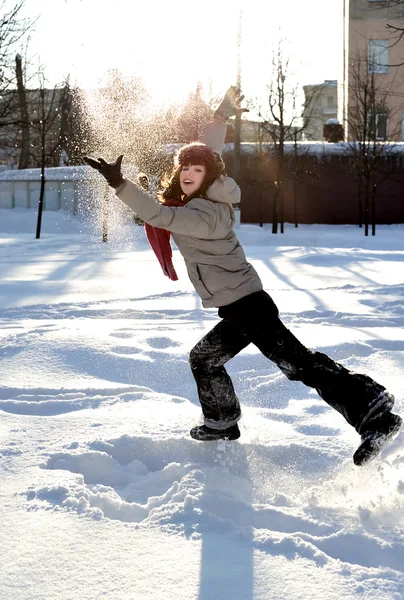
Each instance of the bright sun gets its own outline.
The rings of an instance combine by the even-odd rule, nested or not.
[[[180,102],[201,80],[205,95],[220,96],[229,85],[235,83],[237,71],[237,35],[240,11],[242,7],[242,42],[241,51],[242,87],[249,97],[262,94],[271,77],[271,53],[279,37],[288,39],[295,64],[304,61],[304,67],[299,69],[302,78],[301,85],[313,83],[312,79],[338,78],[340,46],[340,15],[338,11],[342,0],[306,0],[292,0],[287,3],[287,10],[275,2],[264,3],[260,0],[251,0],[247,3],[236,0],[205,0],[199,3],[180,0],[168,2],[155,1],[117,0],[111,5],[94,0],[27,0],[26,10],[35,17],[41,12],[31,44],[39,56],[52,83],[62,80],[69,72],[71,81],[86,89],[100,87],[109,69],[117,68],[126,76],[136,75],[143,78],[152,95],[152,104],[159,105]]]

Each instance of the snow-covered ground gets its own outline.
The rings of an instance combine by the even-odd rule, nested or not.
[[[36,214],[29,210],[0,210],[0,507],[0,599],[5,600],[133,600],[333,600],[350,599],[398,600],[404,598],[404,433],[375,461],[365,468],[355,468],[351,459],[360,437],[308,387],[288,380],[252,346],[227,365],[243,405],[242,436],[238,442],[198,443],[189,438],[189,428],[200,420],[200,410],[188,360],[189,349],[218,321],[216,311],[204,309],[192,289],[177,250],[173,253],[179,281],[165,279],[145,240],[142,227],[133,226],[128,214],[115,208],[110,241],[103,244],[99,222],[60,213],[44,212],[42,239],[34,240]],[[280,309],[284,321],[306,345],[324,351],[350,368],[373,376],[397,396],[396,411],[404,414],[404,226],[379,226],[376,237],[366,237],[354,226],[286,226],[285,235],[271,235],[269,226],[242,225],[237,235]]]

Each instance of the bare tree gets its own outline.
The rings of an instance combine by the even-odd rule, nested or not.
[[[49,89],[46,85],[46,79],[43,71],[39,71],[38,77],[40,86],[38,90],[30,90],[31,101],[30,104],[33,116],[35,115],[31,122],[32,141],[31,158],[35,164],[40,166],[41,172],[41,181],[38,211],[36,238],[40,237],[46,178],[45,168],[49,166],[57,166],[60,147],[61,143],[60,130],[61,115],[62,115],[61,107],[63,106],[68,89],[67,83]]]
[[[22,58],[20,54],[16,54],[16,74],[18,97],[20,116],[20,126],[22,134],[21,137],[21,149],[18,169],[27,169],[29,164],[30,142],[30,125],[26,89],[24,83],[22,64]]]
[[[404,19],[404,0],[389,0],[389,4],[388,8],[396,8],[399,10],[395,12],[395,17],[400,19]],[[394,34],[397,33],[399,34],[399,39],[396,41],[400,41],[404,35],[404,26],[401,27],[396,25],[392,25],[391,23],[387,23],[386,26],[389,31]]]
[[[348,109],[348,150],[353,174],[357,182],[358,196],[359,225],[365,224],[365,235],[368,235],[370,221],[372,225],[372,236],[376,233],[376,199],[379,187],[392,173],[388,159],[396,145],[387,139],[394,139],[396,132],[392,131],[388,132],[388,126],[393,115],[388,103],[388,91],[382,85],[382,79],[378,78],[367,56],[358,55],[351,63],[350,74],[350,94],[351,100]]]
[[[307,126],[308,120],[302,121],[302,113],[300,109],[298,84],[291,71],[290,59],[284,52],[284,43],[280,42],[272,60],[273,76],[268,88],[268,109],[264,115],[261,109],[257,112],[262,120],[260,127],[267,137],[273,149],[273,157],[275,161],[275,170],[272,181],[274,188],[274,197],[272,227],[272,233],[278,233],[278,226],[280,223],[280,232],[284,234],[284,186],[287,179],[291,153],[297,153],[297,140],[301,139],[302,133]],[[262,140],[262,131],[260,135]]]
[[[59,141],[54,157],[55,166],[72,165],[82,164],[82,157],[89,153],[90,139],[90,124],[82,103],[81,92],[78,88],[72,88],[67,80],[65,81],[59,99],[60,102],[59,111],[58,133]]]
[[[16,59],[16,71],[19,111],[15,125],[18,135],[13,144],[15,154],[19,152],[19,169],[42,166],[42,128],[46,126],[46,147],[45,151],[48,156],[46,160],[47,165],[52,167],[82,163],[82,156],[88,153],[88,124],[80,103],[80,92],[76,89],[71,89],[68,78],[61,84],[51,88],[44,88],[46,80],[42,68],[36,74],[31,76],[39,87],[34,89],[26,87],[26,69],[23,68],[21,55],[17,54]],[[41,122],[42,103],[41,98],[42,89],[46,108],[45,113],[45,122]]]
[[[16,52],[20,50],[23,42],[33,24],[32,20],[25,18],[21,15],[25,0],[20,0],[13,5],[7,0],[0,0],[0,128],[1,132],[0,141],[2,155],[1,160],[11,164],[15,164],[16,158],[15,148],[22,136],[26,135],[27,131],[26,115],[22,116],[20,110],[15,59]]]
[[[19,124],[18,110],[18,101],[15,82],[16,82],[16,75],[14,59],[19,46],[33,24],[32,20],[21,18],[21,13],[25,0],[20,0],[12,7],[7,0],[2,0],[0,4],[0,96],[1,100],[0,105],[0,127],[6,127]]]
[[[404,21],[404,6],[404,0],[389,0],[384,7],[382,3],[375,3],[374,10],[378,12],[383,11],[383,16],[386,23],[386,28],[391,37],[391,42],[389,46],[391,48],[399,44],[402,40],[404,36],[404,22],[401,26],[397,21]],[[388,67],[400,67],[404,65],[404,58],[403,61],[394,64],[390,63]]]

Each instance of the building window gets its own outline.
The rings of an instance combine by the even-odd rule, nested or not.
[[[327,100],[328,104],[328,108],[334,108],[334,100],[333,96],[328,96]]]
[[[368,140],[387,141],[387,112],[382,110],[378,112],[370,112],[368,115]]]
[[[388,73],[389,57],[389,40],[369,40],[368,45],[368,69],[369,73]]]

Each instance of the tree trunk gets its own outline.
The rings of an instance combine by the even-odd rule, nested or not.
[[[278,187],[277,182],[274,182],[275,188],[274,198],[273,211],[272,233],[277,235],[278,227],[278,223],[279,201],[279,191]]]
[[[369,186],[368,182],[366,182],[365,195],[365,236],[368,236],[369,226]]]
[[[44,203],[45,185],[45,175],[46,157],[45,148],[46,136],[45,113],[45,91],[43,87],[41,87],[40,92],[40,100],[41,122],[40,138],[41,140],[41,184],[39,201],[38,208],[37,226],[36,235],[36,239],[40,238],[42,218],[43,207]]]
[[[358,184],[358,211],[359,227],[362,228],[363,226],[363,215],[362,196],[362,188],[360,182]]]
[[[41,169],[41,181],[40,194],[38,208],[37,226],[36,233],[36,239],[40,238],[42,218],[44,200],[45,184],[45,167],[43,162]]]
[[[21,150],[18,169],[27,169],[29,165],[30,137],[29,117],[28,113],[26,93],[23,80],[22,67],[22,61],[21,57],[18,53],[16,56],[16,72],[18,96],[21,124],[22,137],[21,144]]]
[[[279,199],[279,205],[280,225],[280,231],[283,235],[284,231],[284,192],[283,188],[284,186],[284,182],[282,181],[280,182]]]
[[[372,204],[371,208],[372,216],[372,236],[375,236],[376,232],[376,202],[377,184],[375,183],[373,184],[372,193],[372,200],[371,204]]]
[[[283,205],[284,171],[284,140],[285,138],[283,128],[282,124],[280,133],[278,154],[277,163],[277,170],[278,210],[278,214],[277,214],[280,225],[280,232],[284,234],[283,211]]]
[[[262,229],[263,226],[263,218],[262,201],[262,197],[263,191],[260,185],[259,196],[259,210],[260,220],[259,224]]]
[[[64,85],[63,94],[61,104],[61,119],[59,139],[58,152],[58,166],[62,166],[62,152],[64,151],[68,158],[67,146],[67,142],[69,133],[69,117],[71,110],[71,102],[70,91],[68,85]]]
[[[283,147],[281,151],[282,154],[280,158],[278,179],[279,199],[279,211],[280,231],[283,235],[284,231],[284,184],[285,186],[284,179],[284,162]],[[283,145],[283,139],[282,142]]]

